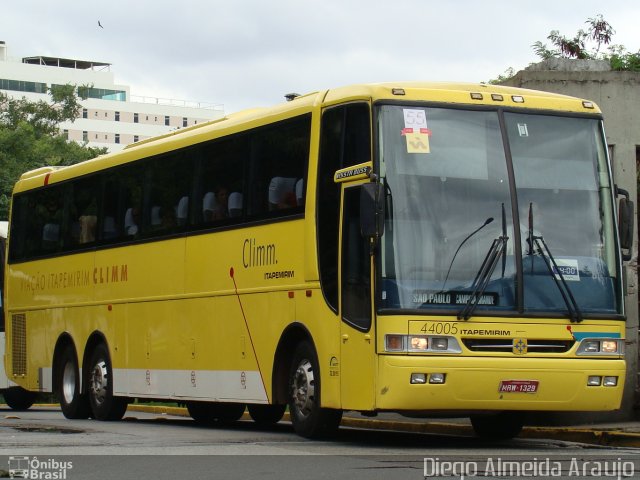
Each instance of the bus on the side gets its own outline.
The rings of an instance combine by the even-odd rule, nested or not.
[[[33,392],[56,392],[65,417],[120,420],[133,398],[183,402],[196,422],[236,421],[246,409],[257,423],[278,423],[287,406],[295,432],[306,437],[329,435],[337,430],[343,412],[469,416],[479,436],[507,438],[519,434],[525,411],[609,411],[620,407],[625,377],[625,321],[621,250],[631,248],[628,220],[633,214],[624,198],[618,212],[600,109],[590,101],[547,93],[488,85],[421,83],[354,85],[296,97],[276,107],[246,111],[131,145],[121,152],[64,168],[44,168],[24,174],[15,186],[12,199],[5,289],[7,338],[6,371],[11,380]]]

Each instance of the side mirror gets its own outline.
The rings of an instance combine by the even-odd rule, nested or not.
[[[624,196],[619,200],[618,209],[618,225],[620,241],[620,247],[622,251],[622,259],[626,261],[630,260],[632,256],[632,252],[634,235],[634,219],[635,215],[634,208],[634,202],[630,200],[628,191],[616,187],[616,194]]]
[[[368,183],[361,186],[360,205],[360,226],[362,236],[368,238],[378,238],[384,234],[384,186],[379,183]]]

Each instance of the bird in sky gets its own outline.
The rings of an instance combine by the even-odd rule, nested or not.
[[[98,25],[100,28],[104,28],[101,24],[100,20],[99,22],[98,20]]]

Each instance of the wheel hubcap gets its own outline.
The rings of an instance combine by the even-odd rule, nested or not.
[[[76,377],[75,368],[72,362],[67,362],[65,365],[62,378],[62,392],[65,403],[70,404],[74,399],[75,394],[76,390],[77,381]]]
[[[100,361],[94,366],[91,377],[91,388],[92,396],[98,406],[104,402],[107,393],[108,381],[108,377],[106,365],[105,361]]]
[[[292,386],[292,397],[294,405],[302,416],[305,417],[311,413],[315,398],[315,382],[313,369],[311,363],[307,360],[303,360],[299,365],[293,377]]]

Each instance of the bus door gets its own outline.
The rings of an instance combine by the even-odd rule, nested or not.
[[[341,356],[340,363],[342,408],[357,410],[372,410],[375,406],[375,324],[372,320],[372,275],[371,268],[372,262],[367,241],[360,233],[360,194],[361,186],[343,184],[343,196],[340,271]]]

